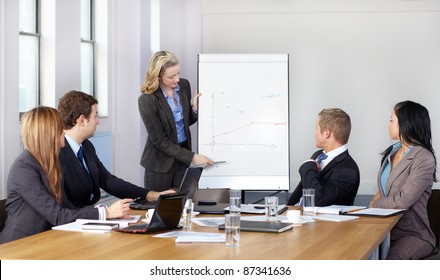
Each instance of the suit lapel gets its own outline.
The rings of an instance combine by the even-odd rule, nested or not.
[[[177,133],[176,126],[173,114],[171,109],[165,97],[164,96],[162,91],[160,87],[156,90],[154,94],[155,94],[159,102],[158,102],[160,107],[161,107],[166,116],[171,128],[172,128],[177,141]]]
[[[405,156],[401,159],[401,160],[394,168],[391,172],[389,177],[387,181],[386,191],[386,195],[389,194],[395,180],[400,176],[402,172],[406,170],[414,158],[414,156],[418,150],[419,147],[413,147],[411,151]],[[382,169],[381,167],[381,171],[382,173]]]
[[[181,89],[184,87],[181,87],[179,92],[179,96],[182,107],[184,118],[185,127],[188,127],[189,123],[188,125],[187,120],[189,120],[189,113],[191,109],[191,105],[189,104],[188,100],[185,95],[185,92]]]
[[[78,179],[81,180],[81,185],[88,186],[90,185],[89,180],[83,170],[81,164],[69,144],[66,138],[65,140],[65,145],[64,149],[67,149],[66,158],[67,156],[67,162],[74,162],[76,163],[72,165],[74,166],[74,171]],[[87,160],[86,159],[86,163],[89,164]]]
[[[337,156],[327,164],[323,170],[321,172],[322,176],[335,165],[342,161],[346,158],[348,154],[348,150],[345,151]]]

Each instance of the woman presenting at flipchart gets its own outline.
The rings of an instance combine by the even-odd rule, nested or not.
[[[193,162],[197,165],[201,164],[212,165],[214,161],[203,155],[197,154],[191,151],[191,137],[189,126],[197,122],[197,101],[200,94],[196,93],[191,103],[191,91],[189,82],[185,79],[180,79],[180,69],[179,60],[171,53],[167,51],[159,51],[154,54],[150,60],[144,83],[140,86],[142,93],[138,100],[139,111],[148,133],[147,141],[140,162],[145,169],[144,185],[148,190],[161,191],[174,187],[179,187],[186,168]]]

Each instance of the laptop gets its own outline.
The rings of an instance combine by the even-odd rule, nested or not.
[[[114,229],[115,231],[129,233],[151,233],[159,231],[167,230],[171,230],[177,228],[180,220],[181,215],[186,199],[186,195],[181,193],[177,193],[175,194],[171,194],[161,195],[158,200],[156,206],[153,216],[149,224],[136,224],[123,228],[118,228]]]
[[[198,165],[196,166],[191,166],[187,168],[182,179],[181,183],[179,187],[178,193],[185,194],[188,198],[192,198],[195,192],[198,187],[198,183],[200,178],[203,171],[203,167]],[[135,202],[131,203],[129,207],[134,210],[142,210],[155,209],[157,202],[151,202],[145,201],[143,202]]]

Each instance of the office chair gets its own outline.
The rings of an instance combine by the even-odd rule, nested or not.
[[[0,199],[0,232],[2,231],[4,226],[7,215],[5,206],[6,202],[6,199],[2,199],[1,201]]]
[[[439,249],[440,229],[440,189],[433,189],[430,197],[428,201],[427,208],[428,215],[430,226],[436,238],[436,245],[434,248],[432,254],[427,257],[423,259],[439,259],[440,257]]]

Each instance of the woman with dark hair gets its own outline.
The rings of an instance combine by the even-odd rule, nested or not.
[[[436,174],[436,159],[431,140],[431,127],[429,113],[425,107],[412,101],[404,101],[395,105],[389,125],[390,139],[399,141],[386,149],[382,154],[383,156],[378,176],[378,191],[368,207],[407,209],[401,218],[391,231],[391,244],[387,259],[419,259],[429,255],[432,251],[435,244],[435,237],[430,228],[427,211],[427,203],[430,196],[433,183],[437,181]]]

